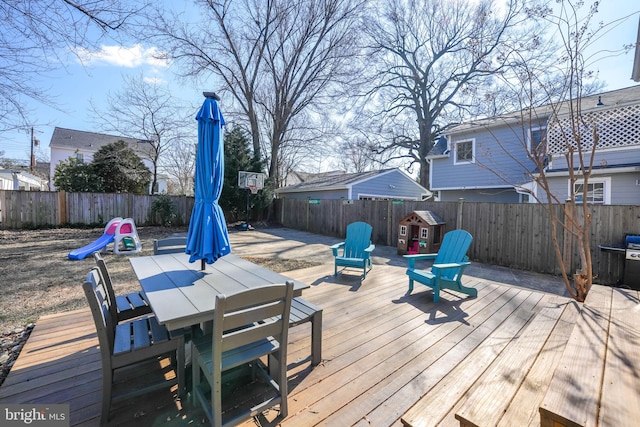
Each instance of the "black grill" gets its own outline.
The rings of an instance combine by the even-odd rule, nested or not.
[[[636,235],[627,235],[625,239],[625,254],[624,275],[623,284],[635,290],[640,290],[640,236]]]

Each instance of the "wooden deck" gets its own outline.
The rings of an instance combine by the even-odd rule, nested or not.
[[[439,304],[433,304],[431,290],[418,284],[412,295],[406,296],[408,280],[403,267],[376,265],[363,282],[358,279],[356,269],[334,278],[332,264],[291,272],[286,275],[310,284],[303,297],[323,308],[323,362],[313,369],[310,365],[310,323],[290,329],[289,364],[289,416],[282,422],[282,426],[399,426],[403,424],[415,426],[460,425],[455,416],[481,387],[489,406],[499,414],[497,425],[512,426],[539,425],[539,407],[579,313],[580,305],[566,298],[465,276],[464,285],[478,288],[479,296],[475,298],[443,290]],[[41,318],[7,379],[0,389],[0,403],[70,403],[72,425],[97,425],[100,409],[101,377],[95,330],[88,309]],[[173,391],[168,390],[141,400],[131,401],[115,410],[114,425],[198,425],[202,418],[199,409],[175,401]]]

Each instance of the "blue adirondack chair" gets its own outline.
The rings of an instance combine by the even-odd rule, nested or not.
[[[334,276],[338,274],[338,266],[353,268],[363,268],[363,278],[366,278],[366,272],[372,268],[370,256],[376,246],[371,243],[372,226],[363,222],[354,222],[347,226],[345,241],[331,246],[335,260]]]
[[[434,297],[434,302],[439,302],[439,294],[441,289],[449,289],[476,297],[478,289],[462,286],[461,279],[464,270],[470,263],[466,254],[473,240],[471,235],[467,231],[461,230],[454,230],[445,234],[444,238],[439,251],[437,254],[428,254],[406,255],[408,266],[406,273],[409,277],[409,288],[408,293],[412,293],[414,281],[421,283],[433,289]],[[430,271],[423,270],[415,268],[415,260],[435,259]]]

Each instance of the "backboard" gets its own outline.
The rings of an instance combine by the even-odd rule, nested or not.
[[[252,187],[259,190],[263,189],[264,185],[264,174],[259,172],[239,171],[238,174],[238,187],[244,189],[252,189]]]

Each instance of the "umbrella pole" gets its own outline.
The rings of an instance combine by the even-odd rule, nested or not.
[[[204,271],[206,267],[206,263],[204,258],[202,259],[201,260],[201,271]]]

